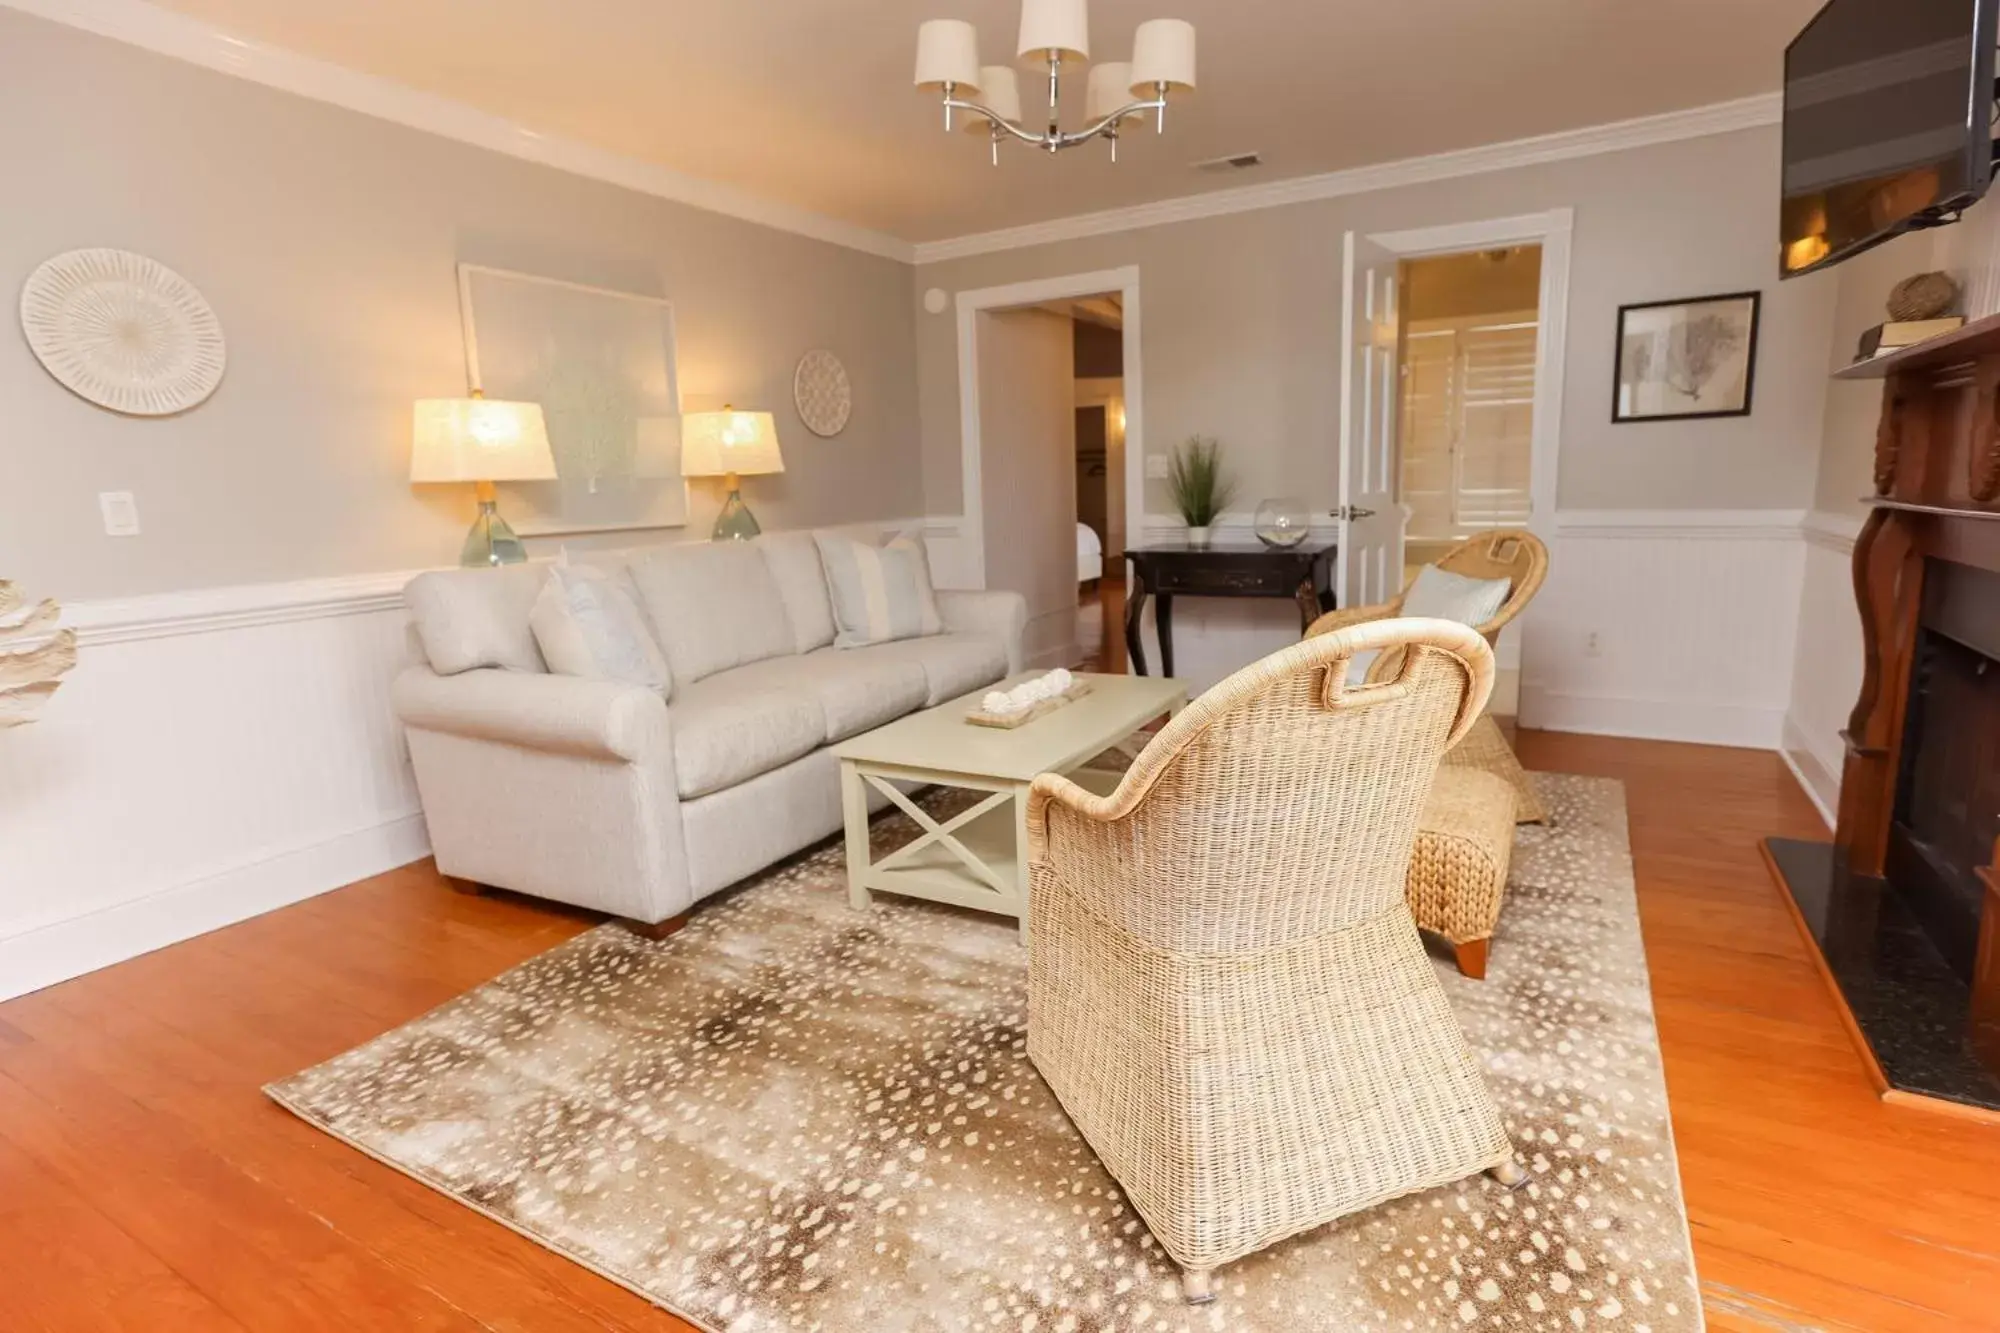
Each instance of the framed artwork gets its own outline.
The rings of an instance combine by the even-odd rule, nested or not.
[[[523,537],[684,526],[688,515],[686,485],[680,474],[680,401],[672,304],[664,299],[472,264],[459,264],[458,276],[469,385],[492,398],[540,403],[560,478],[556,482],[507,484],[510,516]]]
[[[1749,292],[1690,299],[1626,305],[1619,307],[1612,421],[1616,423],[1744,416],[1751,414],[1761,293]]]

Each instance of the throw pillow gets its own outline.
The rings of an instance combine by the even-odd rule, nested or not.
[[[1453,573],[1433,565],[1426,565],[1419,572],[1405,597],[1401,614],[1405,617],[1443,618],[1476,628],[1493,617],[1505,603],[1511,590],[1511,578],[1479,579]]]
[[[1511,591],[1511,579],[1484,580],[1456,574],[1433,565],[1426,565],[1421,569],[1404,597],[1401,616],[1444,619],[1475,627],[1491,619],[1505,603]],[[1368,673],[1379,653],[1373,650],[1357,654],[1349,663],[1347,682],[1350,687],[1364,684]]]
[[[612,575],[586,565],[550,567],[546,582],[531,611],[529,626],[552,673],[590,679],[618,681],[653,689],[665,698],[671,695],[672,677],[668,662],[649,631],[635,601]]]
[[[829,533],[816,533],[837,626],[835,646],[844,649],[942,633],[943,626],[936,602],[922,537],[905,533],[882,547]]]

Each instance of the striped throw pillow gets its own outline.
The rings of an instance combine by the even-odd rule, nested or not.
[[[837,628],[836,648],[857,648],[890,641],[939,634],[943,628],[933,589],[922,537],[905,534],[880,547],[834,534],[815,533],[826,576]]]

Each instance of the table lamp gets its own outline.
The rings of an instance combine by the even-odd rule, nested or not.
[[[682,474],[686,477],[724,477],[727,497],[711,533],[714,540],[747,540],[760,534],[761,527],[740,497],[740,476],[781,473],[784,469],[773,416],[768,412],[740,411],[726,406],[722,411],[689,413],[683,417]]]
[[[486,399],[476,394],[471,398],[420,400],[415,403],[410,481],[414,484],[474,483],[480,510],[462,550],[461,565],[471,567],[512,564],[526,561],[526,552],[519,538],[497,513],[494,483],[502,481],[553,481],[558,477],[542,410],[539,404]]]

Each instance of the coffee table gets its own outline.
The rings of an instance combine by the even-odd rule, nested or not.
[[[1087,674],[1092,692],[1016,729],[1002,731],[965,722],[985,690],[900,719],[834,746],[840,764],[851,906],[868,908],[872,892],[885,892],[1014,916],[1026,940],[1029,889],[1025,831],[1028,797],[1033,778],[1045,772],[1064,773],[1097,790],[1108,791],[1119,775],[1085,771],[1084,765],[1153,720],[1179,711],[1186,703],[1185,683],[1171,679]],[[872,787],[923,830],[915,840],[873,861],[870,855],[868,796]],[[898,784],[941,785],[990,793],[968,809],[939,822],[906,795]],[[1025,673],[996,688],[1006,688],[1037,673]]]

